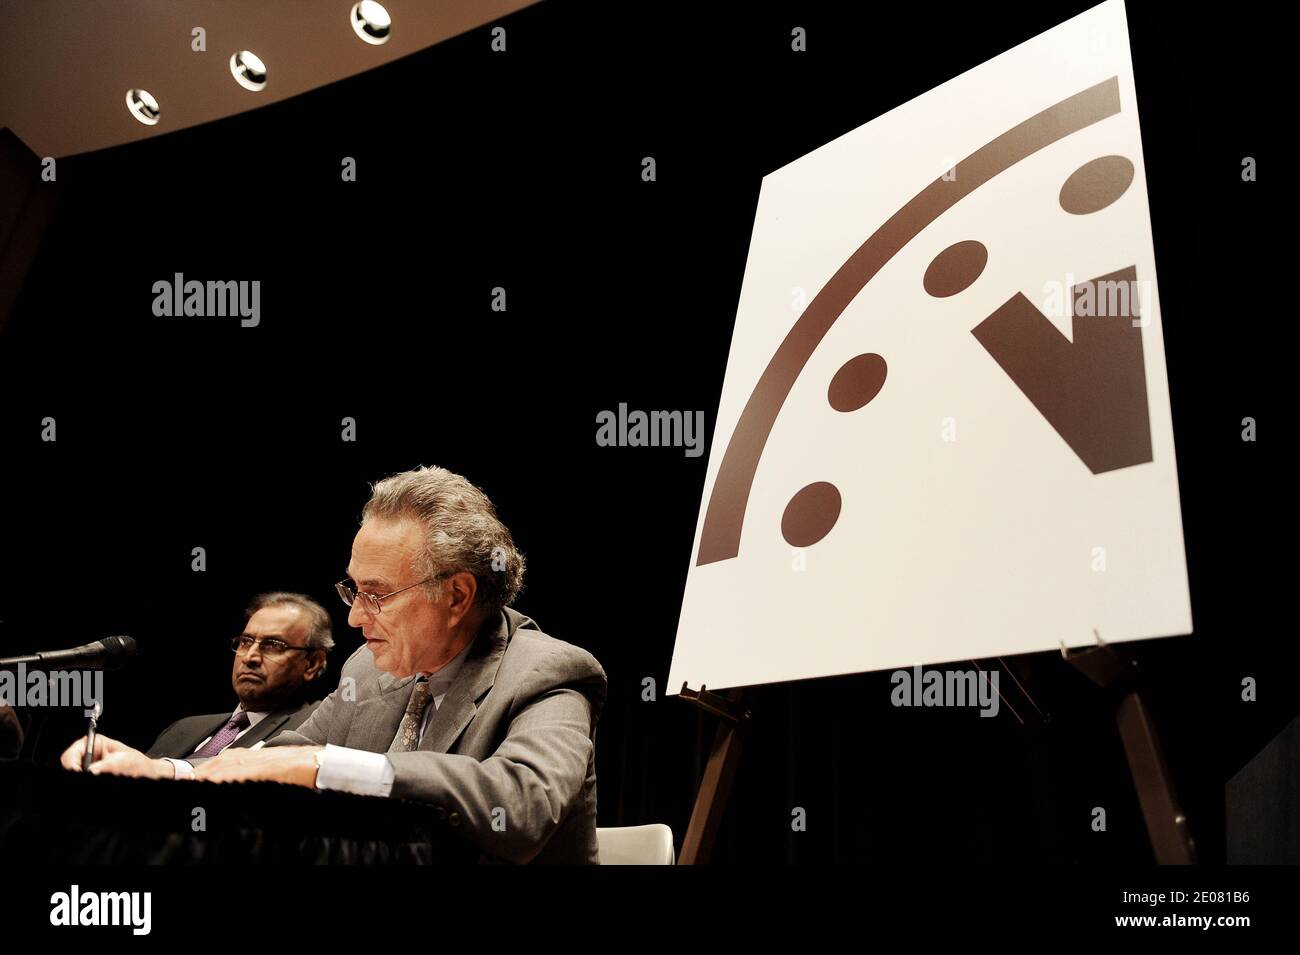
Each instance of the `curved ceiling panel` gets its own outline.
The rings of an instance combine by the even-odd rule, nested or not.
[[[9,126],[37,155],[60,157],[109,147],[216,120],[288,98],[403,57],[532,5],[536,0],[380,0],[392,22],[388,38],[382,44],[365,40],[352,25],[354,0],[111,0],[41,0],[0,2],[0,127]],[[233,69],[248,73],[247,64],[232,65],[231,57],[250,50],[266,66],[265,86],[255,91],[238,82]],[[131,90],[144,90],[157,102],[158,122],[147,125],[148,109],[137,100],[135,112],[147,115],[142,122],[127,105]],[[194,30],[202,27],[207,51],[194,51]]]

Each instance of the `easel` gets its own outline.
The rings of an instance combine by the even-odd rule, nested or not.
[[[703,685],[698,692],[691,691],[684,682],[680,696],[720,720],[678,860],[681,865],[707,864],[710,860],[738,762],[745,732],[750,722],[751,711],[743,699],[743,688],[734,688],[724,696],[709,691]]]
[[[1137,660],[1121,656],[1094,631],[1097,646],[1071,652],[1062,643],[1061,654],[1063,658],[1105,691],[1116,696],[1115,717],[1148,831],[1157,864],[1194,864],[1196,860],[1195,846],[1187,825],[1187,819],[1177,798],[1154,724],[1137,688]]]
[[[1115,717],[1156,860],[1160,864],[1195,864],[1195,846],[1174,788],[1153,721],[1137,691],[1137,661],[1123,657],[1095,633],[1097,646],[1071,652],[1062,644],[1061,657],[1105,691],[1116,695]],[[745,736],[751,717],[751,709],[743,700],[744,688],[731,689],[725,697],[702,686],[698,692],[690,690],[684,682],[680,695],[720,720],[678,860],[681,865],[709,864]],[[1023,697],[1042,722],[1050,721],[1007,665],[997,657]],[[1022,726],[1027,724],[1009,698],[999,690],[1002,699]],[[985,668],[972,661],[983,677]]]

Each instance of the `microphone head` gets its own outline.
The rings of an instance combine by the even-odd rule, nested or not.
[[[132,637],[124,635],[115,635],[103,639],[99,642],[104,647],[103,663],[106,668],[114,668],[121,665],[138,654],[136,642]]]

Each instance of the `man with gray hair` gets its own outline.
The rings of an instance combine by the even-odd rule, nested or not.
[[[450,825],[460,827],[482,852],[482,862],[597,863],[595,730],[607,690],[606,672],[589,652],[544,634],[530,618],[509,607],[521,588],[525,561],[487,496],[465,478],[438,467],[399,473],[375,484],[352,547],[347,579],[335,586],[367,643],[345,663],[338,687],[296,731],[280,733],[261,750],[229,750],[197,767],[196,778],[220,781],[265,780],[430,802]]]
[[[310,715],[317,704],[306,702],[311,688],[326,670],[328,653],[333,647],[332,622],[326,609],[307,595],[280,591],[258,595],[247,608],[244,630],[230,641],[233,657],[231,684],[240,702],[233,712],[184,717],[167,727],[145,754],[109,737],[98,736],[92,772],[159,778],[190,778],[195,765],[231,747],[253,749],[280,731],[298,728]],[[60,760],[66,768],[79,771],[86,741],[82,737],[69,746]]]

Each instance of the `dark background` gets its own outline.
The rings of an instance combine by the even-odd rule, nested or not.
[[[15,654],[130,632],[142,648],[135,668],[109,676],[103,731],[142,747],[178,716],[233,708],[227,643],[251,594],[272,588],[307,591],[334,611],[338,640],[332,673],[358,644],[330,585],[342,576],[369,481],[424,463],[466,474],[492,497],[530,562],[520,608],[551,634],[594,652],[611,679],[597,737],[600,825],[670,824],[680,847],[715,722],[664,690],[707,461],[669,448],[597,448],[594,416],[606,408],[702,410],[711,435],[762,175],[1089,7],[1089,3],[867,6],[782,4],[604,6],[551,0],[507,18],[509,53],[492,54],[486,27],[363,76],[211,125],[58,162],[61,204],[0,342],[3,540],[0,550],[0,653]],[[1294,641],[1278,627],[1280,428],[1271,421],[1286,352],[1274,336],[1293,319],[1275,287],[1280,246],[1266,241],[1278,195],[1266,161],[1258,184],[1240,182],[1240,158],[1268,153],[1271,31],[1253,18],[1198,22],[1152,3],[1128,4],[1158,267],[1196,634],[1133,645],[1203,860],[1224,858],[1223,783],[1296,712]],[[1152,856],[1107,702],[1056,654],[1013,660],[1051,722],[891,707],[885,672],[756,688],[753,725],[718,845],[718,862],[1140,862]],[[151,285],[178,272],[189,278],[262,281],[262,325],[244,330],[236,319],[155,319]],[[70,713],[47,722],[41,752],[49,760],[83,727]],[[1242,417],[1261,420],[1261,442],[1240,441]],[[793,25],[808,28],[809,52],[789,52]],[[1259,679],[1259,703],[1239,701],[1245,675]],[[357,158],[359,182],[340,182],[341,157]],[[1108,832],[1090,831],[1091,807],[1107,807]],[[42,417],[57,418],[58,443],[40,441]],[[490,311],[492,287],[507,288],[508,312]],[[358,420],[357,443],[339,440],[344,415]],[[206,547],[208,571],[190,571],[192,547]],[[790,832],[793,806],[807,809],[807,832]],[[640,181],[645,155],[656,157],[658,182]],[[644,678],[657,681],[658,701],[642,700]]]

